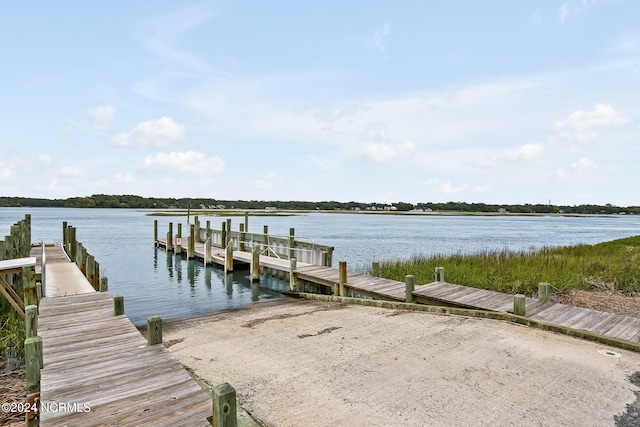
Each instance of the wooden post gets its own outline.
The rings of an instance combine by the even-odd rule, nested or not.
[[[260,277],[260,248],[257,246],[253,248],[252,255],[250,270],[251,270],[250,278],[251,282],[259,281]]]
[[[207,238],[211,237],[211,233],[210,220],[207,220],[206,223],[206,238]]]
[[[162,343],[162,320],[160,316],[152,316],[147,319],[147,337],[148,345],[154,345]]]
[[[249,232],[248,222],[248,218],[249,216],[247,211],[245,211],[244,216],[244,226],[245,232]]]
[[[268,225],[263,225],[263,244],[266,246],[264,247],[268,246],[269,242],[268,235]]]
[[[347,265],[346,261],[340,261],[339,264],[339,294],[342,298],[347,296],[346,292],[347,276]]]
[[[108,292],[108,278],[105,276],[104,276],[100,278],[99,292]]]
[[[290,290],[293,291],[295,290],[295,274],[294,274],[297,267],[297,262],[296,258],[290,258],[289,278],[289,282]]]
[[[23,290],[24,302],[25,306],[33,305],[37,306],[38,304],[37,291],[34,274],[32,267],[22,267],[23,286]]]
[[[195,224],[191,224],[190,227],[190,235],[188,243],[187,255],[187,259],[191,259],[195,258],[195,241],[196,237],[195,228]]]
[[[518,294],[514,296],[514,308],[513,313],[516,315],[521,316],[525,316],[526,314],[526,300],[524,295]]]
[[[204,261],[205,266],[208,265],[212,264],[212,237],[207,234],[208,236],[205,242],[204,247],[204,258],[203,263]]]
[[[95,257],[94,260],[95,267],[94,271],[94,274],[91,282],[94,287],[95,290],[98,291],[100,286],[100,266],[99,262],[95,261]]]
[[[174,253],[178,255],[182,255],[182,223],[178,223],[177,226],[177,231],[175,248]]]
[[[221,247],[222,249],[226,249],[227,243],[227,235],[226,222],[223,221],[221,225]]]
[[[70,259],[72,262],[76,262],[77,258],[77,247],[76,232],[76,228],[74,227],[69,227],[69,255]]]
[[[25,309],[25,316],[26,314],[25,322],[26,334],[26,338],[32,337],[36,337],[38,334],[38,311],[37,306],[33,305],[28,305]]]
[[[237,427],[236,400],[236,392],[234,388],[226,382],[222,384],[218,385],[212,389],[213,411],[213,421],[212,425],[215,427]]]
[[[541,283],[539,283],[538,290],[538,300],[540,303],[544,303],[549,301],[550,297],[550,284],[545,282]]]
[[[295,255],[294,251],[295,245],[295,229],[290,227],[289,232],[289,258],[293,258]]]
[[[377,261],[373,261],[372,264],[371,273],[372,277],[380,277],[380,263]]]
[[[231,224],[231,220],[229,217],[226,221],[226,227],[227,231],[226,240],[227,238],[226,245],[228,245],[231,241],[232,234],[231,229],[232,231]]]
[[[154,220],[154,245],[157,246],[158,244],[158,220]]]
[[[245,244],[244,242],[246,237],[245,232],[244,224],[240,224],[239,227],[240,232],[239,239],[239,250],[244,252],[245,250]]]
[[[412,275],[406,275],[405,278],[406,289],[405,302],[409,303],[413,303],[414,301],[413,292],[415,289],[415,277]]]
[[[228,272],[232,272],[234,267],[233,266],[233,247],[229,244],[225,249],[225,274]]]
[[[29,405],[35,403],[39,405],[40,389],[40,372],[43,367],[43,350],[41,337],[37,336],[33,337],[27,337],[24,344],[25,358],[26,384],[26,400]],[[26,415],[26,426],[39,426],[39,421],[36,412],[29,411]]]
[[[194,216],[194,234],[195,238],[194,243],[196,242],[201,243],[200,234],[200,225],[198,215]]]
[[[123,315],[125,314],[124,305],[124,296],[120,294],[117,294],[114,298],[114,315],[116,316]]]
[[[93,278],[95,274],[95,260],[93,256],[94,255],[87,255],[86,262],[86,277],[89,282],[93,285],[92,277]],[[95,290],[95,285],[94,288]]]
[[[444,282],[444,267],[436,267],[435,272],[435,281],[438,282]]]
[[[62,226],[62,237],[63,237],[62,241],[62,245],[66,250],[66,233],[67,225],[68,225],[67,221],[63,221]]]
[[[173,245],[174,247],[173,240],[173,224],[171,221],[169,224],[169,230],[167,236],[167,244],[166,248],[167,252],[169,252],[173,250]]]

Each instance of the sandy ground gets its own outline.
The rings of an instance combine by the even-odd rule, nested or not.
[[[165,325],[164,343],[186,366],[213,385],[228,381],[237,391],[239,404],[269,426],[611,426],[636,400],[637,387],[628,378],[640,368],[640,354],[499,321],[287,299],[279,302],[255,305],[244,309]]]

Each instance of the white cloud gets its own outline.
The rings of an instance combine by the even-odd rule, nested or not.
[[[226,166],[220,157],[211,157],[207,158],[204,153],[191,151],[185,152],[173,152],[167,153],[161,152],[154,155],[149,155],[145,158],[140,166],[142,170],[157,172],[166,172],[170,171],[193,175],[204,175],[222,172]]]
[[[583,176],[585,172],[590,169],[597,168],[597,164],[589,159],[585,158],[581,158],[576,162],[572,163],[569,168],[558,168],[553,175],[556,178],[564,180],[571,180]]]
[[[514,165],[525,162],[528,163],[539,159],[545,147],[541,144],[525,144],[525,145],[512,149],[507,149],[494,156],[484,157],[479,158],[475,163],[478,166],[495,168],[510,165]]]
[[[583,141],[595,138],[599,135],[599,131],[604,128],[621,126],[628,123],[629,119],[615,110],[611,105],[601,104],[597,104],[592,111],[587,111],[579,110],[570,114],[567,119],[557,122],[555,128],[559,136],[566,139],[579,141]]]
[[[87,113],[92,124],[95,129],[101,130],[105,130],[111,128],[112,124],[113,117],[115,112],[115,107],[111,105],[100,105],[88,110]]]
[[[366,41],[367,46],[381,51],[385,51],[385,40],[391,33],[389,24],[385,23],[377,28],[374,33],[372,37]]]
[[[445,181],[438,179],[430,179],[425,182],[426,186],[431,188],[435,191],[440,193],[449,194],[453,194],[460,193],[467,190],[469,187],[465,184],[461,186],[457,187],[453,187],[450,182]]]
[[[563,3],[558,11],[559,15],[560,22],[563,24],[569,15],[576,15],[581,14],[586,12],[593,7],[597,6],[604,3],[611,3],[618,0],[573,0],[566,3]]]
[[[273,189],[281,180],[280,176],[274,172],[270,172],[263,175],[252,180],[252,183],[257,187],[264,190]]]
[[[185,127],[168,117],[164,116],[160,118],[148,121],[141,122],[137,125],[129,132],[116,134],[112,142],[115,145],[131,147],[160,147],[165,146],[170,143],[183,138]]]
[[[63,167],[60,172],[61,175],[65,177],[74,178],[81,178],[85,176],[85,172],[84,169],[76,167]]]
[[[410,141],[398,144],[389,144],[384,142],[380,143],[369,143],[365,144],[360,151],[361,156],[367,159],[378,163],[388,161],[409,157],[415,150],[415,144]]]
[[[129,184],[134,182],[134,179],[132,174],[128,172],[120,172],[122,173],[117,173],[114,177],[113,181],[118,183],[122,183]]]

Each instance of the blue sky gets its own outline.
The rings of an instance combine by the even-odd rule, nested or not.
[[[1,93],[0,100],[0,196],[62,198],[95,194],[135,194],[152,197],[209,197],[218,199],[395,202],[463,202],[639,205],[640,160],[640,2],[628,0],[447,1],[218,1],[191,2],[109,1],[5,2],[0,10]]]

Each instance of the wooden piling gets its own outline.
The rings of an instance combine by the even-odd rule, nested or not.
[[[204,245],[204,258],[203,263],[204,261],[205,266],[208,265],[212,264],[212,240],[211,236],[208,235]]]
[[[154,220],[154,245],[157,246],[158,244],[158,220]]]
[[[541,283],[539,283],[538,290],[538,300],[540,303],[544,303],[549,301],[550,297],[550,284],[545,282]]]
[[[167,245],[166,249],[168,253],[169,252],[172,251],[174,246],[173,241],[173,224],[171,221],[169,224],[169,229],[167,237]]]
[[[116,316],[123,315],[125,314],[124,303],[124,296],[120,294],[116,294],[114,298],[114,315]]]
[[[77,249],[76,228],[74,227],[69,227],[69,257],[72,262],[76,262],[77,258]]]
[[[445,281],[444,276],[444,267],[436,267],[435,272],[435,281],[438,282],[443,282]]]
[[[405,302],[409,303],[413,303],[414,301],[413,292],[415,289],[415,277],[412,275],[406,275],[405,278],[406,291],[405,298]]]
[[[32,267],[22,267],[23,292],[24,302],[25,306],[33,305],[38,306],[37,287],[36,289],[35,275]]]
[[[289,279],[289,286],[291,291],[295,291],[295,271],[297,267],[297,262],[296,258],[290,258]]]
[[[99,292],[108,292],[108,278],[105,276],[101,277],[100,278]]]
[[[174,252],[177,256],[182,254],[182,223],[178,223],[177,226],[177,231],[175,248]]]
[[[514,306],[513,313],[516,315],[521,316],[525,316],[526,314],[526,299],[524,295],[518,294],[514,296]]]
[[[194,242],[202,243],[201,239],[200,238],[200,224],[198,216],[196,216],[198,215],[194,216],[194,233],[193,233],[195,238]]]
[[[225,249],[225,274],[228,272],[232,272],[234,267],[233,266],[233,249],[232,245],[228,245]]]
[[[213,413],[212,425],[215,427],[237,427],[236,400],[236,392],[234,388],[226,382],[222,384],[218,385],[212,389]]]
[[[162,343],[162,321],[161,317],[156,315],[157,316],[152,316],[147,319],[147,337],[148,345],[154,345]]]
[[[289,232],[289,258],[293,258],[295,255],[295,250],[294,252],[295,244],[295,229],[290,227]]]
[[[226,249],[227,243],[227,233],[226,222],[223,221],[221,225],[221,247],[222,249]]]
[[[25,316],[26,314],[25,320],[26,336],[27,338],[32,337],[36,337],[38,334],[38,309],[36,305],[28,305],[25,309]]]
[[[195,228],[195,224],[191,224],[190,227],[190,235],[188,243],[187,254],[187,259],[194,259],[195,257],[195,241],[196,237]]]
[[[373,261],[372,264],[371,273],[372,277],[380,277],[380,263],[377,261]]]
[[[340,261],[339,264],[339,296],[344,297],[346,297],[347,271],[347,265],[346,261]]]
[[[257,246],[253,248],[252,255],[250,270],[251,271],[250,278],[251,282],[259,281],[260,277],[260,248]]]
[[[239,235],[239,250],[244,252],[245,250],[245,242],[246,236],[245,231],[244,224],[240,224],[239,227],[240,234]]]
[[[226,221],[227,234],[226,237],[226,245],[228,246],[232,239],[232,234],[231,229],[232,231],[231,224],[231,220],[229,217]]]
[[[86,277],[89,282],[93,285],[95,290],[95,286],[93,282],[93,278],[95,275],[95,260],[93,256],[94,255],[87,255],[86,262]]]
[[[27,403],[30,407],[34,404],[39,406],[40,394],[40,381],[41,377],[40,373],[43,366],[43,353],[42,340],[39,335],[34,337],[27,337],[24,344],[25,358],[26,384],[26,399]],[[39,426],[38,411],[33,411],[29,410],[26,414],[26,426]]]
[[[264,243],[265,247],[268,246],[269,242],[268,233],[268,225],[263,225],[263,245]]]

